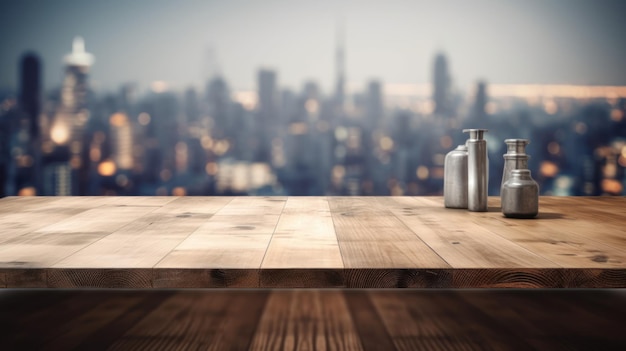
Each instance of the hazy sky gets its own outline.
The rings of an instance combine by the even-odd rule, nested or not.
[[[233,89],[250,89],[256,86],[256,70],[261,67],[276,68],[281,86],[300,89],[305,81],[311,79],[318,81],[326,93],[330,90],[335,76],[334,58],[336,26],[340,17],[344,19],[346,35],[346,61],[348,82],[364,85],[368,79],[376,78],[388,83],[424,83],[430,81],[434,55],[439,49],[447,54],[455,84],[463,88],[480,78],[496,83],[532,83],[626,85],[626,1],[535,0],[383,1],[293,1],[262,0],[254,1],[205,1],[121,0],[101,1],[67,0],[41,1],[2,1],[0,7],[0,88],[17,88],[17,62],[24,50],[34,50],[43,57],[46,87],[59,86],[62,76],[62,57],[70,51],[72,38],[76,35],[84,36],[87,50],[95,55],[96,61],[92,71],[92,80],[99,89],[116,89],[122,82],[136,82],[145,87],[154,80],[163,80],[181,88],[192,85],[202,88],[209,68],[207,51],[213,46],[219,68]]]

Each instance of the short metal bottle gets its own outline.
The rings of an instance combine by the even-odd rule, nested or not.
[[[501,204],[502,213],[507,217],[516,218],[532,218],[538,215],[538,199],[539,189],[538,185],[531,176],[530,170],[526,169],[519,169],[510,171],[510,177],[504,185],[502,189]]]
[[[444,165],[444,206],[447,208],[462,208],[466,209],[468,206],[468,154],[466,145],[459,145],[457,148],[451,151],[445,156]]]
[[[462,132],[469,132],[469,138],[466,143],[468,150],[468,210],[476,212],[486,212],[488,209],[487,201],[488,189],[488,164],[487,143],[483,137],[487,129],[466,129]]]
[[[502,178],[501,186],[500,190],[502,195],[502,188],[504,184],[510,177],[510,171],[516,169],[528,169],[528,161],[530,156],[526,154],[525,150],[526,146],[530,143],[528,139],[506,139],[505,143],[507,146],[507,153],[503,155],[505,161]]]

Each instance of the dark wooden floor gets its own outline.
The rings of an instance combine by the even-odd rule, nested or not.
[[[247,350],[469,350],[477,349],[520,350],[532,349],[551,350],[587,350],[626,349],[626,290],[460,290],[395,290],[391,291],[343,290],[186,290],[169,291],[93,290],[89,291],[47,290],[6,290],[0,292],[0,330],[3,350],[65,350],[72,349],[95,350],[156,350],[160,349]]]

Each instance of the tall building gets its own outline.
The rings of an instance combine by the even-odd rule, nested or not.
[[[269,162],[271,155],[271,141],[279,120],[278,111],[278,102],[277,75],[274,70],[260,69],[258,75],[258,108],[257,129],[259,132],[259,145],[256,159],[261,162]]]
[[[209,82],[207,88],[208,113],[213,121],[213,137],[223,138],[230,133],[230,126],[232,122],[230,117],[231,101],[229,88],[225,80],[219,76],[214,76]]]
[[[381,125],[384,112],[383,99],[381,84],[379,81],[371,81],[368,85],[366,101],[366,109],[365,113],[366,117],[366,122],[370,128],[375,128]]]
[[[84,41],[80,36],[73,39],[72,52],[64,57],[64,62],[66,65],[61,94],[61,103],[62,113],[69,114],[71,130],[70,138],[71,142],[77,142],[82,143],[82,138],[85,125],[89,117],[88,104],[88,74],[91,66],[94,62],[94,58],[92,54],[86,52]]]
[[[41,91],[41,59],[34,53],[27,53],[21,58],[20,69],[20,85],[19,104],[22,111],[26,113],[29,123],[29,135],[32,141],[39,138],[39,128],[38,117],[40,113]]]
[[[484,122],[486,116],[487,94],[487,87],[486,82],[482,81],[477,82],[475,98],[473,109],[473,114],[474,122]]]
[[[66,194],[68,188],[71,195],[78,195],[85,194],[87,189],[89,170],[87,166],[88,156],[83,138],[85,126],[89,118],[88,101],[88,76],[89,70],[94,61],[93,55],[86,52],[84,42],[80,36],[73,39],[72,52],[64,57],[65,72],[60,95],[60,105],[56,113],[50,132],[50,139],[56,146],[56,150],[46,157],[44,168],[44,192],[48,195]],[[70,166],[71,170],[68,176],[66,166]],[[47,178],[54,177],[54,182]]]
[[[334,98],[336,113],[341,115],[344,113],[346,92],[345,89],[346,72],[345,67],[345,43],[343,23],[340,23],[337,30],[337,35],[336,42],[337,40],[335,55],[335,61],[336,77]]]
[[[34,191],[32,193],[41,192],[40,151],[41,146],[40,141],[39,118],[41,107],[41,59],[34,53],[26,53],[22,58],[20,62],[20,80],[19,107],[23,114],[23,119],[28,129],[28,145],[22,157],[27,162],[21,162],[24,169],[21,175],[22,181]]]
[[[112,114],[109,120],[111,131],[111,136],[112,158],[115,163],[117,169],[124,171],[130,171],[133,167],[134,164],[133,159],[133,135],[132,126],[126,114],[119,112]]]
[[[435,105],[434,114],[439,115],[450,117],[452,113],[451,102],[451,82],[448,65],[446,57],[443,53],[438,53],[435,59],[433,79],[433,100]]]

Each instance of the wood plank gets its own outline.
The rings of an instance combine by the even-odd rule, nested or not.
[[[585,235],[576,234],[575,230],[577,223],[568,218],[548,218],[535,221],[523,221],[499,217],[490,220],[490,230],[507,239],[564,267],[614,268],[623,267],[626,260],[626,252],[617,247],[605,244],[594,240]],[[546,223],[537,223],[541,221]]]
[[[337,243],[337,240],[328,202],[321,198],[295,197],[290,197],[287,201],[275,229],[273,238],[280,239],[310,239],[315,242],[320,241],[325,241]]]
[[[211,217],[212,213],[216,212],[231,200],[227,198],[207,198],[201,206],[180,199],[170,202],[165,206],[139,218],[120,229],[53,265],[54,268],[79,268],[83,267],[98,268],[123,268],[127,267],[140,268],[150,268],[154,266],[177,246]]]
[[[493,233],[482,226],[474,224],[471,220],[473,213],[466,211],[456,211],[434,206],[421,198],[396,197],[394,198],[384,198],[379,200],[387,205],[392,212],[413,231],[430,247],[449,264],[454,268],[555,268],[560,266],[553,262]]]
[[[197,235],[194,233],[187,238],[161,260],[154,268],[260,268],[264,256],[271,238],[271,234],[255,234],[251,235],[233,234]]]
[[[347,199],[333,196],[329,201],[332,212],[333,219],[339,241],[414,241],[419,239],[415,233],[410,230],[387,208],[378,203],[374,198],[360,197]]]
[[[231,294],[203,294],[199,292],[187,292],[175,295],[165,301],[132,328],[120,339],[111,346],[110,350],[147,349],[196,349],[205,348],[213,342],[219,332],[219,327],[227,310],[233,298]]]
[[[77,323],[75,325],[76,337],[69,340],[74,343],[80,340],[80,343],[75,348],[79,350],[106,350],[119,339],[129,330],[166,300],[174,294],[172,291],[162,291],[140,294],[134,291],[124,295],[109,295],[108,299],[122,300],[119,303],[123,303],[130,299],[136,298],[140,299],[138,303],[133,304],[122,313],[117,315],[115,319],[102,318],[101,314],[110,315],[107,309],[91,311],[88,315],[100,323],[105,322],[100,327],[89,334],[84,331],[81,324]],[[70,349],[64,345],[60,345],[55,341],[50,349],[55,349],[58,344],[58,349]]]
[[[249,350],[252,344],[253,338],[265,307],[266,302],[270,294],[268,291],[238,291],[228,293],[233,295],[233,300],[220,326],[218,332],[207,349],[209,351],[236,350]]]
[[[291,269],[294,268],[344,268],[339,246],[337,241],[325,240],[316,240],[308,238],[275,238],[274,236],[271,240],[261,266],[262,269],[283,268]]]
[[[256,351],[285,350],[284,346],[289,320],[292,296],[290,291],[273,291],[266,302],[265,310],[260,320],[250,346],[249,351]]]
[[[450,292],[389,294],[381,292],[372,296],[372,301],[394,343],[398,350],[415,350],[420,349],[439,350],[466,349],[471,350],[498,349],[525,350],[530,348],[505,329],[500,328],[496,320],[492,320],[475,310],[469,310],[467,305],[450,295]],[[472,316],[471,322],[467,320],[468,316]]]
[[[373,294],[357,290],[355,291],[348,291],[344,292],[346,303],[356,329],[361,338],[362,345],[364,351],[392,350],[396,349],[387,329],[384,325],[380,315],[376,310],[371,299]]]
[[[267,303],[266,311],[260,321],[251,346],[250,350],[363,350],[361,343],[352,323],[348,309],[341,293],[336,291],[297,290],[289,291],[273,291]]]
[[[316,197],[310,203],[308,198],[302,198],[290,197],[286,202],[285,207],[291,210],[282,213],[272,237],[261,267],[265,269],[272,268],[344,268],[338,241],[334,231],[333,220],[330,214],[328,203]],[[307,203],[310,207],[309,211],[304,212],[296,209],[305,207]]]
[[[4,243],[0,247],[0,268],[17,267],[49,267],[77,251],[97,241],[148,213],[154,211],[156,207],[120,207],[103,205],[99,207],[89,210],[47,226]]]
[[[54,335],[53,339],[45,342],[46,349],[65,350],[73,349],[80,345],[83,340],[88,337],[114,320],[118,319],[124,314],[128,312],[131,308],[142,300],[139,296],[127,294],[116,298],[107,298],[91,309],[80,315],[56,329]],[[94,351],[94,348],[89,349]]]
[[[412,268],[416,269],[423,268],[450,268],[450,266],[421,240],[414,240],[410,241],[339,241],[344,263],[346,268]]]
[[[235,215],[280,215],[287,200],[287,197],[277,197],[236,197],[226,206],[220,210],[217,214],[222,216]]]
[[[17,197],[15,198],[7,198],[0,200],[0,208],[5,209],[0,211],[0,227],[2,230],[0,233],[0,244],[23,240],[21,236],[68,218],[98,206],[104,201],[85,201],[78,203],[74,201],[61,201],[55,198],[25,197]]]
[[[253,234],[272,234],[275,229],[280,215],[270,215],[266,214],[264,215],[214,215],[203,223],[198,229],[195,234],[209,235],[212,234],[242,234],[246,235]]]
[[[11,340],[6,344],[7,337],[3,337],[3,349],[12,350],[30,350],[47,349],[45,345],[58,336],[58,331],[68,329],[68,325],[71,325],[74,320],[84,314],[86,310],[90,310],[102,302],[102,294],[95,293],[86,295],[80,299],[62,298],[46,306],[42,306],[34,312],[21,314],[11,321],[14,326],[29,325],[28,329],[22,328],[16,328],[11,330]]]

